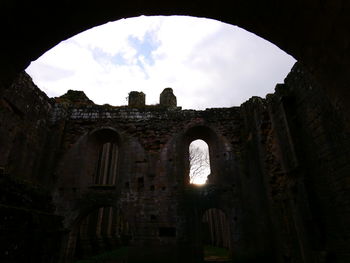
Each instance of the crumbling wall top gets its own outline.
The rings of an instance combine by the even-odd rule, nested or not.
[[[160,106],[170,108],[176,108],[177,106],[177,101],[176,97],[173,93],[173,92],[172,88],[165,88],[161,94],[160,95]]]
[[[144,107],[145,105],[145,94],[142,92],[135,91],[131,91],[129,94],[128,99],[128,106],[131,107]]]

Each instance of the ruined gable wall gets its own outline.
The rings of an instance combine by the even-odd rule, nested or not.
[[[149,106],[136,108],[100,106],[89,103],[76,104],[56,103],[51,107],[50,101],[35,90],[27,77],[19,78],[17,93],[6,93],[1,99],[1,139],[4,146],[1,150],[1,161],[6,164],[12,164],[7,160],[19,160],[19,166],[8,165],[10,171],[19,176],[26,169],[27,178],[40,178],[38,171],[51,171],[44,166],[51,165],[52,173],[41,173],[48,185],[53,185],[56,212],[65,217],[64,226],[70,229],[79,217],[94,207],[112,205],[124,212],[134,229],[135,242],[142,244],[152,241],[155,246],[179,243],[193,251],[200,249],[199,236],[192,231],[198,227],[201,209],[221,203],[236,233],[232,231],[234,254],[237,259],[276,259],[277,263],[287,260],[294,262],[321,262],[327,260],[348,261],[349,242],[348,215],[349,133],[340,112],[333,108],[326,97],[300,67],[295,66],[283,85],[276,87],[276,92],[265,99],[253,98],[239,108],[211,109],[204,111],[183,111],[177,108],[170,110]],[[218,151],[213,156],[221,176],[217,183],[224,182],[227,188],[209,189],[202,192],[194,192],[186,186],[184,178],[186,170],[183,153],[178,149],[187,149],[186,132],[197,126],[201,126],[212,130],[217,136]],[[93,171],[95,158],[86,151],[91,133],[102,128],[110,128],[116,131],[120,139],[121,155],[118,184],[114,187],[94,185],[91,176],[84,171]],[[176,227],[177,238],[159,238],[159,226]],[[27,216],[29,222],[33,216],[28,210],[19,216],[19,208],[6,208],[6,214],[13,214],[13,223]],[[33,207],[52,213],[48,198],[41,208],[35,200]],[[24,97],[33,98],[34,107],[26,108]],[[16,144],[18,133],[24,138],[24,144]],[[37,193],[28,193],[29,199],[34,198]],[[192,208],[201,203],[198,210]],[[78,162],[84,159],[87,165]],[[25,191],[20,190],[22,195],[26,196]],[[18,237],[26,231],[18,232]],[[27,207],[25,202],[19,206]],[[27,85],[29,89],[20,89]],[[90,170],[83,170],[88,166]]]
[[[57,123],[63,122],[61,156],[56,174],[55,202],[58,208],[57,212],[65,217],[65,227],[73,228],[77,218],[87,211],[97,206],[104,206],[114,204],[128,221],[133,231],[133,245],[151,244],[159,246],[177,246],[181,245],[189,251],[186,255],[191,254],[194,239],[187,230],[193,231],[188,222],[188,208],[192,214],[196,209],[203,214],[202,207],[192,207],[184,193],[186,184],[184,166],[184,156],[179,149],[188,150],[189,142],[185,139],[186,131],[194,127],[206,127],[218,136],[217,141],[213,142],[221,145],[213,155],[213,163],[217,163],[218,177],[225,178],[226,182],[228,177],[239,178],[238,174],[231,176],[235,167],[231,165],[239,152],[240,132],[240,116],[237,108],[221,109],[212,109],[204,111],[183,111],[179,109],[168,110],[162,107],[153,106],[136,108],[100,106],[96,105],[72,105],[66,108],[55,105],[53,119]],[[89,138],[100,129],[113,129],[118,135],[120,148],[118,166],[118,180],[115,186],[95,186],[92,180],[94,170],[93,166],[97,163],[96,156],[92,157],[89,152]],[[159,237],[159,228],[176,228],[176,237]],[[202,220],[198,214],[194,219],[196,224]],[[158,256],[163,253],[165,258],[166,254],[162,249],[158,249]],[[230,193],[227,199],[233,200]]]
[[[169,225],[177,225],[181,238],[197,242],[198,236],[187,235],[197,226],[195,222],[180,223],[196,216],[186,210],[197,211],[189,206],[183,179],[186,169],[184,163],[184,152],[179,151],[179,145],[186,149],[186,131],[195,126],[210,127],[221,139],[220,152],[213,157],[228,161],[219,164],[220,172],[231,176],[231,180],[225,182],[226,186],[237,189],[230,194],[233,203],[226,197],[218,200],[231,210],[230,221],[237,231],[232,233],[236,241],[234,250],[236,259],[292,260],[292,262],[320,260],[330,257],[347,257],[340,250],[346,243],[346,235],[333,238],[331,228],[346,234],[346,224],[341,220],[334,220],[334,213],[345,214],[344,206],[348,199],[346,179],[348,159],[346,126],[340,114],[333,108],[327,99],[299,66],[295,67],[283,85],[278,85],[275,94],[270,95],[265,99],[254,97],[238,108],[222,109],[213,109],[202,111],[161,110],[154,107],[129,108],[125,107],[107,108],[92,105],[67,109],[64,114],[65,130],[63,137],[64,152],[68,150],[81,136],[98,127],[112,127],[119,131],[124,141],[125,153],[120,184],[120,206],[128,213],[130,218],[139,218],[133,224],[139,229],[138,238],[141,243],[149,237],[158,238],[156,229],[159,225],[158,219]],[[223,150],[226,142],[229,146],[230,151]],[[141,192],[138,178],[143,178]],[[342,238],[343,245],[339,245],[338,238]],[[152,215],[156,216],[156,222],[150,219]],[[196,203],[201,203],[199,194]],[[130,189],[125,190],[125,182]],[[130,148],[133,154],[127,153]],[[58,113],[56,119],[60,118]]]
[[[127,182],[131,190],[137,191],[137,178],[144,177],[144,187],[148,192],[151,185],[158,189],[171,189],[175,186],[181,186],[184,182],[184,177],[176,168],[178,162],[184,162],[183,157],[177,154],[178,143],[185,143],[178,139],[189,126],[204,125],[211,127],[223,137],[233,133],[239,134],[239,127],[237,123],[239,116],[236,108],[221,110],[193,111],[168,110],[153,108],[145,108],[141,109],[124,107],[110,108],[95,105],[91,106],[73,107],[55,115],[58,121],[61,115],[65,117],[65,127],[62,142],[62,156],[72,151],[85,155],[85,150],[76,151],[75,148],[80,147],[83,138],[89,135],[95,129],[108,127],[114,129],[120,134],[121,146],[119,169],[120,176],[119,187],[123,188]],[[71,162],[75,162],[76,158],[67,158],[60,165],[60,169],[56,172],[60,178],[71,177],[71,179],[63,180],[70,187],[78,188],[85,187],[91,182],[91,174],[85,175],[85,179],[76,181],[76,177],[83,176],[84,172],[80,174],[68,174],[65,169]],[[232,147],[230,153],[224,153],[223,149],[213,157],[227,159],[235,155]],[[232,143],[238,144],[239,138],[232,138]],[[236,119],[236,121],[227,122],[228,119]],[[226,143],[230,144],[228,138]],[[89,160],[93,162],[97,160]]]

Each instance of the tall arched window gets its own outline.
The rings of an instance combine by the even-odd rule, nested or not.
[[[189,146],[189,157],[190,169],[189,173],[190,179],[190,183],[195,184],[202,184],[206,183],[207,179],[211,172],[210,166],[210,162],[209,149],[208,144],[204,141],[199,139],[191,142]]]
[[[96,184],[107,185],[112,185],[116,183],[117,176],[118,160],[118,146],[116,143],[108,142],[104,143],[100,149],[98,157],[98,161],[96,167],[94,177],[94,183]]]

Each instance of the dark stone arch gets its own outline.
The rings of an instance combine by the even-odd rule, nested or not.
[[[202,226],[203,230],[201,232],[204,234],[208,234],[207,231],[211,232],[209,236],[205,237],[206,240],[202,239],[203,245],[209,244],[215,246],[229,249],[231,248],[232,238],[230,227],[230,223],[228,215],[222,208],[212,207],[205,210],[202,215]],[[209,227],[206,231],[205,226]]]
[[[123,145],[120,133],[115,129],[111,127],[97,127],[90,132],[82,135],[76,141],[60,160],[56,173],[60,175],[57,184],[58,188],[68,186],[73,187],[77,185],[76,187],[87,187],[93,184],[93,178],[95,171],[96,164],[101,147],[107,142],[114,143],[118,147],[119,155],[118,157],[123,154]]]
[[[120,135],[120,131],[119,133],[115,128],[106,126],[102,126],[104,127],[99,127],[94,129],[88,134],[90,143],[91,142],[94,143],[102,144],[107,142],[111,142],[115,143],[120,144],[122,143]]]
[[[197,139],[202,139],[203,141],[210,142],[212,145],[214,141],[217,140],[217,135],[213,130],[212,128],[206,125],[194,125],[186,130],[185,134],[185,138],[186,142],[190,142]]]
[[[347,1],[333,0],[318,2],[310,0],[277,2],[273,0],[261,1],[256,0],[248,1],[243,0],[211,2],[161,1],[157,0],[142,2],[117,2],[109,0],[84,2],[86,1],[63,1],[54,5],[39,0],[24,3],[8,1],[0,6],[3,13],[0,20],[3,30],[0,49],[2,53],[1,67],[3,71],[1,77],[1,83],[6,86],[12,81],[15,75],[27,67],[30,62],[61,41],[87,29],[107,22],[129,17],[144,15],[187,15],[211,18],[244,28],[272,42],[304,64],[318,82],[327,90],[333,101],[350,113],[350,107],[346,103],[350,98],[350,93],[347,87],[350,82],[350,77],[348,63],[350,55],[348,30],[350,5]]]
[[[88,147],[92,149],[96,153],[102,145],[106,143],[111,143],[116,144],[121,151],[123,150],[123,141],[121,132],[116,129],[112,127],[106,126],[102,126],[104,127],[98,127],[94,129],[87,134],[86,133],[87,139],[87,143]]]
[[[187,3],[180,1],[174,3],[166,1],[162,3],[154,2],[147,2],[147,6],[140,2],[137,6],[132,3],[122,3],[114,1],[100,1],[96,4],[77,1],[73,3],[63,2],[56,6],[42,1],[23,3],[16,1],[9,1],[0,5],[4,15],[0,19],[4,30],[0,47],[2,58],[0,64],[2,71],[0,78],[2,88],[7,88],[7,84],[11,81],[14,75],[25,68],[28,63],[50,47],[67,37],[90,27],[107,21],[140,14],[188,14],[216,18],[230,23],[239,25],[268,39],[292,55],[304,64],[313,77],[328,93],[334,104],[339,102],[338,112],[345,106],[349,113],[350,106],[346,106],[350,96],[348,87],[350,82],[348,22],[349,22],[349,3],[345,1],[333,0],[316,2],[311,0],[282,2],[272,1],[242,1],[235,2],[234,10],[222,3],[216,2],[216,6],[209,6],[203,2],[199,8],[196,2]],[[345,202],[349,200],[347,195],[338,195],[339,190],[333,186],[342,187],[347,178],[345,169],[339,171],[338,175],[320,186],[320,200],[318,204],[327,208],[322,210],[317,204],[312,206],[316,216],[324,225],[324,229],[329,239],[325,246],[319,247],[320,251],[307,250],[310,255],[333,254],[326,249],[335,249],[339,260],[346,260],[347,255],[341,253],[342,245],[346,248],[346,235],[342,236],[346,229]],[[277,233],[282,228],[277,224],[283,224],[284,215],[276,215],[272,231],[262,231],[261,239],[265,242],[269,233]],[[294,199],[292,197],[280,201],[283,206],[285,201],[292,205],[285,210],[293,215],[298,207],[293,206],[295,200],[304,206],[304,198]],[[291,222],[296,223],[299,233],[303,232],[303,217]],[[247,244],[247,255],[253,255],[256,251]],[[287,256],[286,260],[299,253],[297,249]],[[286,192],[287,196],[296,192],[294,187]],[[251,232],[252,221],[246,221],[246,225]],[[310,166],[310,174],[315,172],[316,176],[318,170]],[[315,221],[311,220],[306,222],[305,226],[311,226]],[[52,31],[47,32],[43,25],[52,27]],[[334,176],[326,170],[323,175],[329,177]],[[332,191],[322,188],[328,183]],[[306,220],[310,219],[307,213],[296,214],[306,216]],[[275,209],[267,210],[273,217]],[[315,181],[308,179],[307,183],[314,185]],[[276,239],[276,252],[280,248]],[[254,213],[247,215],[255,220]],[[330,135],[343,136],[340,132]],[[331,159],[335,159],[337,155],[331,155]],[[254,188],[246,187],[247,192]],[[326,213],[329,218],[323,218]],[[261,224],[255,224],[259,229]],[[253,236],[247,235],[249,240]],[[65,19],[61,20],[64,13]],[[271,200],[271,206],[275,205]],[[321,153],[316,151],[315,155]]]
[[[56,172],[59,176],[55,186],[54,195],[54,202],[57,207],[57,213],[64,217],[64,224],[65,228],[70,229],[84,216],[90,211],[98,207],[109,206],[114,206],[117,204],[121,187],[120,183],[120,178],[117,169],[117,174],[113,184],[96,184],[94,179],[99,152],[104,143],[109,142],[117,143],[118,147],[123,144],[118,131],[110,127],[98,127],[90,132],[83,134],[69,150],[65,154],[62,158]]]
[[[187,234],[190,239],[191,247],[193,251],[194,260],[203,260],[204,256],[204,247],[205,243],[203,239],[205,235],[205,227],[203,224],[203,217],[208,210],[213,209],[218,209],[224,213],[226,221],[226,239],[230,255],[234,257],[234,260],[239,260],[241,251],[244,251],[244,230],[241,224],[236,224],[239,211],[240,208],[239,199],[230,186],[226,186],[208,184],[201,187],[190,187],[185,190],[186,208],[186,215],[188,224],[187,229],[188,233]],[[233,243],[235,247],[235,250],[233,254]]]
[[[66,236],[66,240],[61,253],[64,262],[70,262],[74,259],[78,259],[82,257],[91,256],[104,250],[109,250],[114,249],[121,245],[122,240],[118,238],[118,229],[113,229],[120,223],[119,220],[123,220],[122,212],[117,203],[116,200],[105,200],[100,203],[91,203],[79,209],[78,215],[72,223]],[[91,240],[84,240],[90,244],[78,244],[84,236],[88,239],[93,239]],[[93,240],[101,238],[100,242]],[[94,248],[95,245],[100,247]]]

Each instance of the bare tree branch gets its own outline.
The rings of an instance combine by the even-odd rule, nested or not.
[[[190,172],[190,182],[193,183],[198,179],[206,177],[208,175],[208,171],[210,174],[210,166],[209,155],[208,150],[206,150],[197,146],[194,146],[192,143],[189,148],[189,152]]]

